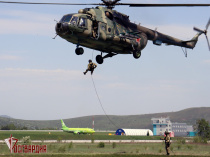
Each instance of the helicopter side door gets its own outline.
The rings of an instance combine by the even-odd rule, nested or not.
[[[113,35],[114,28],[113,30],[113,25],[111,24],[107,24],[103,22],[99,22],[98,27],[98,31],[99,39],[103,40],[106,41],[104,40],[109,40],[113,39],[114,33]]]
[[[100,40],[104,40],[105,41],[107,37],[107,33],[106,29],[107,31],[107,27],[106,23],[100,22],[98,24],[98,37]]]

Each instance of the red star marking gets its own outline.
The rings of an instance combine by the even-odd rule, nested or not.
[[[140,42],[141,38],[137,38],[136,41],[136,42]]]

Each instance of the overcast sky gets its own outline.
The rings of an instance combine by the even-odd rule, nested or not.
[[[14,118],[30,120],[50,120],[70,118],[91,115],[103,115],[104,113],[98,101],[89,72],[85,77],[82,72],[86,69],[89,59],[101,53],[84,47],[85,52],[83,56],[78,56],[74,53],[76,45],[69,43],[58,36],[55,40],[51,39],[55,36],[55,20],[59,21],[64,14],[73,13],[77,13],[79,9],[93,6],[62,6],[32,5],[0,4],[0,115],[7,115]],[[162,46],[153,45],[149,40],[147,47],[142,51],[142,55],[140,59],[134,59],[132,55],[119,55],[106,59],[102,65],[98,65],[93,76],[97,90],[106,113],[110,115],[129,115],[176,111],[193,107],[210,107],[210,53],[208,50],[207,44],[204,34],[199,39],[199,40],[194,50],[188,50],[188,56],[186,59],[180,47],[162,45]],[[194,26],[204,29],[210,16],[210,7],[135,8],[131,8],[126,6],[119,6],[114,9],[130,16],[130,20],[152,29],[157,28],[158,31],[183,40],[189,40],[197,33],[192,30]],[[98,3],[100,0],[64,0],[60,1],[52,0],[29,0],[34,2]],[[171,3],[210,3],[210,0],[170,0]],[[123,0],[120,2],[129,3],[139,3],[139,0]],[[143,2],[147,3],[160,2],[160,0],[154,0],[148,1],[144,0]],[[162,4],[170,1],[161,0]]]

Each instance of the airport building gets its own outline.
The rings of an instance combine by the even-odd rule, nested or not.
[[[154,135],[164,135],[165,130],[166,131],[171,132],[173,132],[174,136],[194,136],[195,134],[195,132],[193,132],[193,127],[189,125],[188,125],[185,123],[172,123],[169,118],[170,117],[161,117],[159,118],[152,118],[151,121],[152,119],[153,131]]]
[[[160,118],[153,118],[151,119],[153,124],[153,134],[156,135],[164,135],[165,130],[166,131],[171,132],[172,130],[172,124],[169,118],[169,117],[164,118],[162,117]]]
[[[134,136],[153,136],[153,132],[149,129],[118,129],[115,134],[115,135],[119,135]]]

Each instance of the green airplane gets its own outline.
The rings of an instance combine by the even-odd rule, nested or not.
[[[66,126],[62,119],[61,120],[62,130],[65,132],[77,134],[93,134],[95,131],[93,129],[89,128],[70,128]]]

